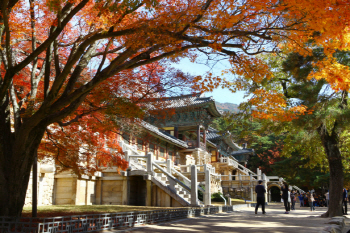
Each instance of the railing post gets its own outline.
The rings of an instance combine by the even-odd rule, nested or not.
[[[128,168],[132,167],[131,166],[130,162],[129,151],[124,151],[125,159],[128,163]]]
[[[250,179],[251,193],[251,202],[253,202],[254,196],[254,192],[253,177],[251,173],[250,175]]]
[[[172,174],[172,164],[170,159],[167,159],[166,163],[167,165],[167,172],[170,174]]]
[[[230,182],[232,179],[232,174],[230,172],[229,177]]]
[[[204,203],[206,205],[211,205],[211,182],[210,171],[207,169],[205,169],[205,186]]]
[[[265,174],[263,173],[262,175],[263,183],[265,187],[266,191],[267,189],[267,178]],[[265,201],[267,202],[268,201],[267,196],[267,191],[265,194]]]
[[[153,172],[153,155],[150,151],[147,155],[147,172],[150,174],[154,173]]]
[[[192,165],[191,168],[191,205],[194,206],[198,206],[198,195],[197,178],[197,169],[196,165]]]

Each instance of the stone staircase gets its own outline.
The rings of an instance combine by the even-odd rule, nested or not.
[[[129,169],[132,171],[137,172],[139,171],[141,175],[145,173],[150,175],[151,181],[156,185],[162,190],[178,202],[183,206],[191,206],[191,191],[189,187],[179,180],[170,173],[166,171],[154,162],[150,163],[157,168],[153,171],[148,173],[147,167],[143,164],[140,163],[136,157],[132,157],[134,158],[129,158]],[[138,153],[136,149],[129,145],[122,143],[121,142],[124,153],[127,153],[136,155],[139,157],[145,157]],[[202,201],[197,200],[198,205],[203,205]]]
[[[162,184],[172,190],[173,190],[174,193],[183,199],[190,205],[191,201],[191,196],[190,192],[183,187],[177,183],[174,184],[174,183],[170,181],[166,175],[162,173],[155,173],[155,178],[159,180]]]

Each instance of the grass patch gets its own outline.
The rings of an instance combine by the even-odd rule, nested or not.
[[[245,202],[245,200],[239,199],[231,199],[232,206],[233,205],[239,204],[252,203],[250,202]],[[225,202],[224,201],[220,202],[213,202],[212,200],[211,204],[214,205],[225,205]],[[227,204],[228,206],[228,201]]]
[[[173,209],[176,207],[163,207],[143,206],[139,206],[117,205],[55,205],[51,206],[38,206],[37,217],[51,217],[62,216],[75,215],[96,214],[107,213],[124,212],[145,211],[161,209]],[[31,217],[32,207],[23,207],[22,217]],[[186,206],[181,208],[187,208]],[[180,208],[182,207],[177,207]]]

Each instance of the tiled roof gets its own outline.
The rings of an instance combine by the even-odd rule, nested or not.
[[[148,130],[153,133],[154,133],[159,136],[183,148],[188,148],[187,143],[173,136],[166,132],[161,130],[157,127],[150,124],[144,121],[141,121],[141,126],[142,126],[147,130]]]
[[[166,106],[164,107],[169,108],[177,108],[192,107],[197,106],[210,104],[211,105],[211,111],[214,116],[218,117],[222,115],[216,107],[214,99],[211,97],[204,97],[204,94],[199,93],[195,93],[195,94],[184,95],[175,97],[168,97],[161,100],[166,102]]]
[[[215,129],[211,127],[208,127],[208,133],[206,135],[207,139],[211,140],[215,140],[220,138],[222,136],[218,134],[218,130]]]

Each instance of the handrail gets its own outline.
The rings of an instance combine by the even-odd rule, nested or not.
[[[184,184],[179,180],[172,175],[170,174],[162,168],[157,164],[156,163],[152,163],[152,164],[169,177],[175,181],[187,190],[189,191],[191,190],[188,186]]]
[[[141,158],[147,158],[147,156],[145,155],[128,155],[128,157]]]
[[[226,199],[223,197],[224,196],[220,194],[221,198],[224,200],[225,204],[226,207],[227,203],[226,205]]]
[[[186,184],[187,181],[187,184],[186,185],[190,186],[191,182],[191,180],[189,179],[181,173],[176,170],[173,168],[172,167],[172,171],[173,171],[182,178],[183,178]]]

